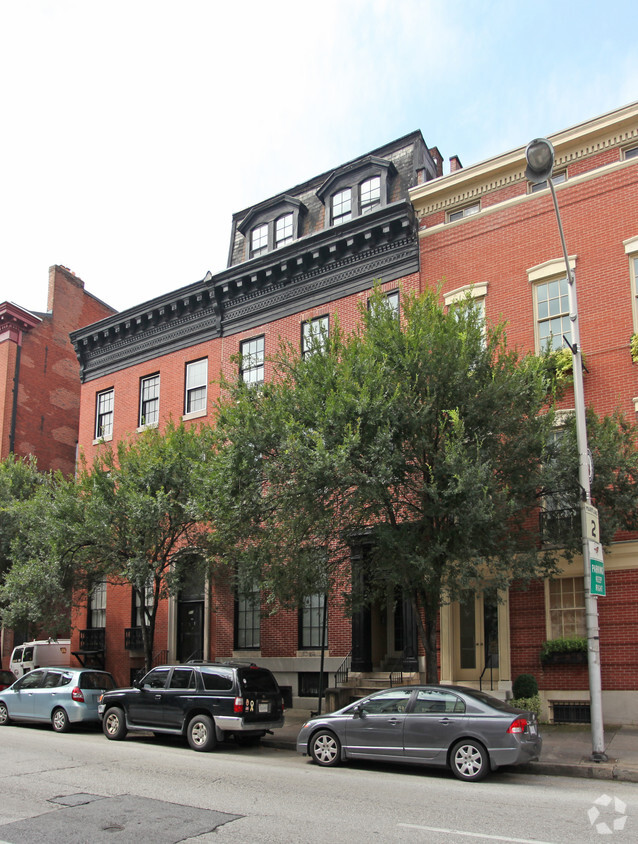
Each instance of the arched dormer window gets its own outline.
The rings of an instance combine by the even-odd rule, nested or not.
[[[326,227],[335,226],[369,213],[377,208],[388,204],[390,183],[391,176],[396,172],[392,162],[373,156],[369,156],[364,159],[340,169],[332,174],[317,191],[317,195],[326,208],[325,221]]]
[[[283,196],[273,201],[253,207],[237,227],[246,240],[246,259],[250,259],[279,248],[297,239],[300,235],[301,218],[306,209],[305,205],[299,200],[290,196]]]

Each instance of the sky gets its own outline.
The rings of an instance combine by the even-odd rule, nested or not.
[[[120,311],[221,271],[227,264],[232,214],[419,128],[428,146],[437,146],[446,161],[457,154],[465,167],[638,100],[638,4],[633,0],[490,0],[321,0],[318,4],[299,0],[240,0],[0,0],[0,298],[37,312],[46,310],[49,266],[61,263],[82,279],[87,290]]]

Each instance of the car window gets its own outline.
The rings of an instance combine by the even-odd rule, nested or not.
[[[33,659],[33,647],[28,647],[30,648],[25,648],[23,652],[22,659],[24,661],[32,661]]]
[[[202,668],[201,673],[204,689],[214,691],[230,691],[233,687],[233,681],[231,671],[217,670],[209,668]]]
[[[90,690],[108,690],[115,688],[115,683],[111,675],[105,672],[85,671],[80,674],[78,685],[81,689]]]
[[[174,689],[194,689],[196,686],[194,670],[187,668],[174,668],[169,685],[169,688]]]
[[[365,714],[396,713],[401,713],[405,711],[413,690],[399,689],[391,689],[366,700],[362,701],[361,705]]]
[[[18,688],[21,690],[38,688],[42,687],[45,676],[45,672],[41,670],[35,670],[23,676]]]
[[[9,684],[14,682],[15,680],[13,673],[7,670],[0,670],[0,682]]]
[[[412,711],[415,713],[461,713],[465,712],[465,705],[463,700],[456,695],[450,692],[437,689],[422,689],[417,692],[415,704]]]
[[[42,685],[43,688],[53,688],[57,687],[60,683],[62,676],[61,672],[53,671],[48,671]]]
[[[239,671],[240,681],[245,691],[250,692],[275,693],[280,690],[273,674],[268,669],[252,668],[246,668]]]
[[[160,669],[154,669],[145,676],[142,681],[142,686],[154,689],[161,689],[165,688],[169,672],[169,668],[164,668]]]
[[[508,712],[508,713],[517,711],[508,703],[482,692],[473,690],[470,696],[481,704],[491,707],[498,710]]]
[[[12,656],[11,661],[21,661],[23,652],[22,648],[18,648],[16,649],[15,649]]]

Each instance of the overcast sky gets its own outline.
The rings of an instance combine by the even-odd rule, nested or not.
[[[81,277],[92,294],[121,310],[200,279],[226,267],[232,214],[415,129],[447,159],[456,154],[466,166],[638,100],[638,4],[633,0],[492,0],[488,3],[469,0],[284,0],[227,2],[207,0],[0,0],[0,255],[2,262],[0,298],[39,312],[46,308],[49,265],[62,263]]]

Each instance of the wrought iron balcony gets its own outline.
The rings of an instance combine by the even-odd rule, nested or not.
[[[125,649],[131,651],[140,651],[144,649],[142,630],[142,626],[127,628],[125,630]]]
[[[104,651],[105,645],[105,628],[89,628],[91,629],[80,630],[80,650],[86,652],[97,651],[95,652]]]

